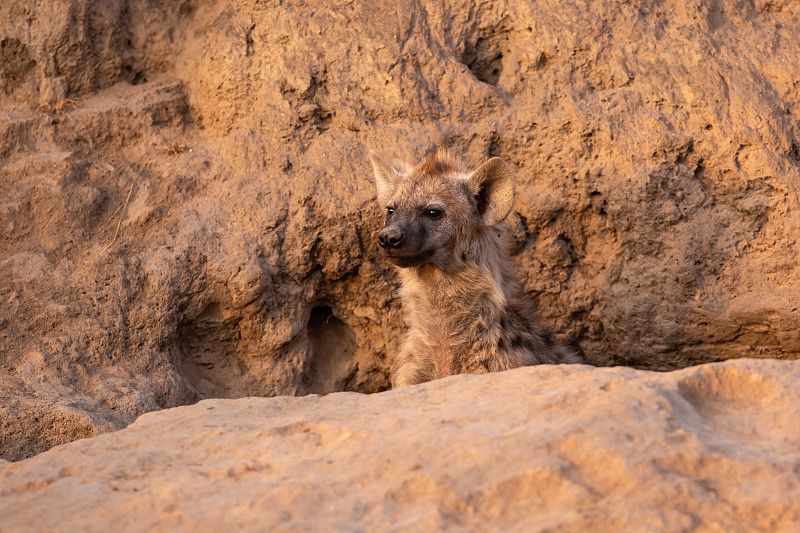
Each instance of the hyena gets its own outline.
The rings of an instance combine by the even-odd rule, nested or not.
[[[446,151],[441,150],[416,167],[388,164],[372,151],[369,156],[373,165],[378,201],[386,211],[385,224],[378,237],[379,244],[388,260],[398,267],[401,299],[408,331],[392,367],[392,382],[395,387],[419,383],[459,373],[485,373],[529,365],[549,363],[581,363],[581,356],[557,341],[536,320],[533,305],[514,276],[502,223],[512,208],[514,197],[514,183],[510,170],[500,158],[492,158],[471,173]]]

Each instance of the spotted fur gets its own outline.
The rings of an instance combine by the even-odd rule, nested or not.
[[[393,365],[392,382],[395,387],[424,382],[458,373],[483,373],[542,363],[581,363],[581,356],[557,341],[537,322],[532,304],[515,278],[504,238],[506,232],[501,224],[512,208],[515,184],[508,168],[500,158],[492,158],[471,173],[446,151],[441,150],[416,167],[387,164],[374,153],[370,153],[380,203],[387,211],[385,224],[379,238],[387,258],[398,267],[402,303],[408,331]]]

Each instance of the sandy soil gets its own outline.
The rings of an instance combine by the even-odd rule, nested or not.
[[[230,1],[127,2],[10,0],[0,4],[0,365],[0,457],[18,461],[65,442],[123,428],[143,413],[213,398],[386,390],[389,362],[403,329],[393,272],[376,254],[375,235],[380,223],[366,150],[415,160],[442,143],[474,165],[491,156],[502,156],[514,170],[519,192],[510,222],[518,270],[545,323],[583,351],[591,364],[666,370],[737,357],[796,359],[800,351],[800,275],[797,252],[800,157],[800,9],[790,1],[485,2],[418,1],[398,4]]]
[[[454,377],[373,395],[341,393],[324,396],[207,400],[195,405],[147,414],[122,431],[61,446],[25,461],[0,465],[0,512],[3,531],[377,531],[662,531],[791,532],[800,528],[800,441],[798,413],[800,362],[742,360],[694,367],[670,373],[654,373],[625,368],[594,368],[574,365],[529,367],[499,374]]]

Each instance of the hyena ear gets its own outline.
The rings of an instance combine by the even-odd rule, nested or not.
[[[478,211],[485,225],[494,225],[503,221],[512,209],[514,198],[514,183],[510,170],[502,159],[494,157],[483,164],[468,177],[467,185],[470,191],[474,196],[477,203]]]
[[[378,202],[383,206],[388,202],[397,185],[400,176],[396,169],[387,163],[377,155],[374,151],[369,151],[369,157],[373,168],[377,191]]]

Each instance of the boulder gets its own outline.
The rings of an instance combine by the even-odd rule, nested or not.
[[[0,457],[17,460],[75,439],[125,427],[142,413],[217,398],[383,391],[389,388],[388,368],[404,331],[392,268],[377,255],[375,237],[381,223],[366,150],[416,161],[437,145],[446,145],[472,165],[500,155],[514,171],[518,194],[509,222],[518,273],[548,327],[583,351],[592,365],[667,370],[738,357],[797,359],[800,349],[797,175],[800,171],[800,40],[800,12],[794,2],[722,0],[712,3],[659,0],[542,3],[517,0],[468,3],[439,0],[400,3],[216,1],[134,2],[7,0],[0,7],[0,352]]]
[[[454,377],[377,394],[339,393],[321,396],[205,400],[197,404],[146,414],[122,431],[66,444],[21,462],[0,464],[0,510],[3,531],[375,531],[379,530],[558,531],[796,531],[800,524],[800,414],[800,362],[740,360],[665,373],[572,365],[531,367],[495,374]]]

